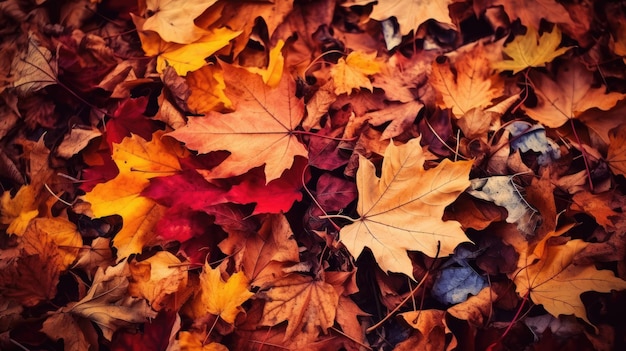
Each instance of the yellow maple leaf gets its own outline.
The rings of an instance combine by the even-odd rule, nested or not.
[[[561,31],[555,26],[551,33],[543,33],[540,37],[535,27],[529,26],[525,35],[518,36],[502,50],[512,59],[493,63],[493,67],[497,70],[501,71],[512,70],[514,74],[529,67],[544,67],[546,63],[550,62],[570,49],[569,47],[558,48],[561,42]]]
[[[246,67],[247,70],[253,73],[259,74],[267,85],[274,88],[278,85],[281,79],[283,73],[284,65],[285,60],[282,54],[282,49],[284,46],[284,42],[282,39],[277,42],[275,47],[270,50],[269,57],[269,63],[266,68],[250,67]]]
[[[583,112],[595,108],[606,111],[615,106],[618,101],[624,98],[626,94],[615,92],[607,93],[604,87],[593,87],[594,79],[593,74],[586,69],[581,63],[572,60],[560,65],[555,80],[544,74],[531,74],[531,78],[537,98],[537,104],[533,107],[524,107],[525,112],[532,118],[548,127],[558,128],[570,120],[581,116]]]
[[[360,51],[352,51],[345,59],[341,58],[336,65],[332,67],[331,74],[335,87],[335,94],[338,95],[345,93],[350,94],[353,89],[358,89],[362,87],[372,91],[373,87],[368,76],[381,72],[381,65],[376,59],[376,53],[367,54]]]
[[[230,276],[226,281],[222,280],[219,268],[213,269],[206,262],[200,277],[201,292],[195,296],[191,304],[192,314],[196,317],[201,318],[207,314],[207,313],[218,316],[226,322],[232,324],[239,313],[243,311],[242,304],[255,294],[248,290],[249,284],[248,279],[243,272],[237,272]]]
[[[268,299],[264,306],[262,319],[259,325],[273,326],[287,320],[288,324],[283,340],[293,338],[296,345],[302,346],[314,341],[318,336],[320,327],[324,333],[333,325],[339,300],[339,295],[333,286],[324,281],[297,274],[291,274],[275,282],[272,287],[266,294]]]
[[[145,0],[145,13],[147,18],[139,30],[149,30],[157,32],[164,41],[184,44],[188,44],[198,40],[204,33],[203,29],[196,26],[193,20],[199,16],[208,8],[217,2],[217,0]]]
[[[35,218],[38,214],[37,205],[35,197],[35,191],[33,185],[25,185],[20,188],[13,198],[11,196],[10,191],[5,191],[0,198],[0,222],[3,224],[9,224],[6,233],[13,234],[20,236],[24,233],[31,219]]]
[[[440,97],[439,105],[443,108],[451,108],[454,115],[459,118],[474,108],[483,108],[489,106],[494,98],[502,96],[504,88],[503,80],[498,75],[493,75],[489,57],[485,52],[482,43],[470,51],[459,56],[454,63],[454,71],[449,59],[442,63],[434,62],[432,72],[429,79]]]
[[[592,265],[577,265],[573,263],[575,256],[589,244],[576,238],[562,245],[546,246],[540,250],[534,250],[534,254],[541,253],[541,258],[533,263],[529,260],[525,261],[526,265],[515,273],[513,278],[519,294],[523,296],[527,294],[534,303],[543,305],[546,311],[555,316],[573,314],[593,326],[587,317],[585,308],[580,296],[583,292],[589,291],[606,292],[613,290],[626,290],[626,281],[615,277],[613,273],[607,270],[598,270]]]
[[[162,73],[165,68],[169,66],[173,67],[179,75],[183,76],[200,68],[206,65],[205,59],[229,44],[231,40],[238,36],[241,32],[222,27],[221,28],[206,30],[204,35],[201,36],[194,41],[187,44],[182,44],[170,42],[163,40],[156,32],[140,30],[138,32],[142,44],[142,48],[147,56],[157,56],[157,72]],[[141,17],[133,16],[133,20],[138,28],[141,28],[141,24],[143,20]]]
[[[425,156],[420,145],[420,138],[415,138],[400,147],[390,143],[385,152],[381,177],[377,177],[375,166],[361,155],[356,179],[359,194],[357,210],[361,217],[341,229],[340,236],[343,243],[356,258],[365,247],[369,247],[383,271],[400,272],[412,277],[412,265],[406,250],[420,251],[431,257],[449,255],[459,243],[469,241],[458,222],[441,220],[445,207],[455,200],[459,194],[469,186],[469,173],[472,161],[451,162],[445,158],[437,167],[428,170],[424,169]]]
[[[91,209],[96,217],[101,217],[113,215],[120,215],[123,220],[123,226],[113,239],[113,246],[118,249],[117,256],[118,261],[134,253],[140,253],[144,245],[154,238],[154,226],[164,212],[164,208],[152,200],[140,195],[148,184],[150,178],[181,170],[177,157],[184,154],[179,144],[169,140],[161,140],[162,133],[158,132],[153,135],[152,141],[148,142],[136,135],[124,139],[121,144],[114,144],[112,157],[121,172],[115,178],[105,183],[99,184],[81,198],[91,204]]]
[[[410,31],[418,28],[421,24],[430,19],[433,19],[439,22],[452,25],[452,21],[450,17],[448,7],[452,0],[404,0],[402,1],[390,0],[378,1],[369,17],[379,21],[385,20],[393,16],[397,19],[400,29],[401,35],[407,35]]]

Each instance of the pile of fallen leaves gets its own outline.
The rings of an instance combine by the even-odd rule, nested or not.
[[[0,0],[0,280],[0,350],[563,350],[626,349],[626,215],[626,5],[611,1],[527,0],[339,1],[113,0]]]

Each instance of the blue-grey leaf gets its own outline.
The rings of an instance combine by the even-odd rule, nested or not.
[[[468,295],[477,295],[487,284],[483,277],[478,274],[469,266],[464,267],[449,267],[442,270],[436,278],[432,291],[432,295],[439,301],[446,304],[457,304],[467,300]]]

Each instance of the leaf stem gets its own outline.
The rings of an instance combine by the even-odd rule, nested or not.
[[[592,193],[594,189],[594,188],[591,176],[591,174],[588,161],[588,155],[585,149],[583,144],[582,144],[578,135],[575,128],[574,121],[571,117],[570,120],[570,125],[577,142],[580,146],[581,151],[586,171],[587,178],[589,183],[589,186]]]
[[[366,333],[369,333],[381,326],[385,322],[399,310],[406,302],[410,300],[417,291],[424,283],[429,275],[430,271],[427,271],[416,287],[410,291],[409,295],[402,300],[399,304],[380,321],[374,325],[366,329]]]

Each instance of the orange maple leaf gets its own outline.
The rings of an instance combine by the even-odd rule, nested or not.
[[[480,43],[471,50],[463,54],[455,60],[454,66],[447,60],[443,63],[433,62],[432,72],[429,80],[440,95],[439,104],[442,108],[451,108],[454,115],[459,118],[472,109],[485,107],[490,105],[492,100],[502,95],[504,87],[503,82],[498,75],[494,75],[491,67],[489,51]]]
[[[425,171],[424,164],[425,158],[420,144],[420,138],[410,140],[405,145],[395,146],[392,141],[387,148],[384,156],[381,178],[377,177],[375,166],[364,157],[360,155],[357,183],[359,195],[357,209],[361,217],[350,224],[342,228],[340,234],[342,242],[356,258],[366,246],[371,249],[378,263],[384,271],[401,272],[412,277],[412,264],[407,254],[407,250],[421,251],[431,257],[449,255],[459,243],[469,241],[458,222],[454,221],[441,221],[445,207],[455,200],[470,184],[468,177],[472,161],[451,162],[445,158],[437,167]]]
[[[574,258],[589,244],[576,238],[562,245],[546,245],[546,240],[542,241],[534,250],[534,255],[529,256],[524,262],[520,260],[520,264],[527,264],[514,274],[514,281],[517,287],[517,292],[523,296],[528,295],[533,302],[540,304],[551,314],[557,317],[562,314],[569,315],[573,314],[593,326],[587,317],[585,308],[580,296],[584,292],[588,291],[607,292],[626,289],[626,281],[619,279],[611,272],[607,270],[598,270],[592,265],[574,265]],[[531,264],[530,257],[541,255],[537,261]]]
[[[303,118],[304,106],[303,102],[295,96],[295,81],[284,74],[280,83],[275,90],[266,85],[260,76],[243,69],[223,64],[227,95],[235,105],[235,112],[226,114],[211,112],[205,117],[191,118],[186,126],[173,131],[169,135],[185,143],[187,147],[202,153],[221,150],[229,151],[230,155],[219,165],[211,170],[205,177],[214,178],[225,178],[242,174],[251,169],[265,164],[266,183],[280,177],[284,170],[291,167],[295,156],[307,157],[307,150],[299,141],[294,131]]]
[[[429,0],[423,1],[406,0],[402,1],[378,1],[369,17],[379,21],[385,20],[393,16],[397,19],[400,29],[402,35],[407,35],[412,30],[416,29],[424,22],[430,19],[433,19],[439,22],[452,25],[452,21],[450,18],[448,6],[452,3],[452,0]]]
[[[596,108],[606,111],[615,106],[618,101],[624,98],[625,94],[616,92],[606,93],[606,89],[602,87],[597,88],[591,87],[594,82],[593,74],[587,70],[583,65],[575,61],[571,60],[559,66],[555,81],[546,75],[532,72],[531,77],[537,98],[537,106],[523,108],[529,116],[539,122],[551,128],[558,128],[570,120],[576,118],[589,109]]]

